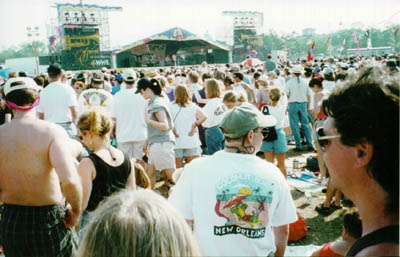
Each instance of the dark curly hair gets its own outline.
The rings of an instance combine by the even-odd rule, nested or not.
[[[353,146],[361,143],[365,140],[372,144],[374,149],[372,158],[368,166],[368,173],[388,194],[388,200],[384,209],[388,213],[398,212],[399,206],[399,92],[399,81],[392,80],[381,68],[375,67],[366,67],[355,80],[347,81],[335,89],[328,99],[324,100],[322,106],[325,113],[334,119],[336,128],[341,137],[341,141],[344,145]]]

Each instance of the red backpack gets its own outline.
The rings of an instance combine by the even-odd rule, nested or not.
[[[305,219],[298,213],[297,212],[298,220],[295,222],[290,224],[289,227],[289,236],[288,241],[291,242],[295,242],[307,236],[307,225]]]

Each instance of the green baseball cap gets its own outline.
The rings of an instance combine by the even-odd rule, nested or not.
[[[220,127],[227,138],[235,139],[247,134],[250,131],[260,127],[270,127],[275,125],[277,121],[272,115],[265,115],[262,113],[255,107],[248,105],[234,107],[234,108],[227,112],[220,125]]]

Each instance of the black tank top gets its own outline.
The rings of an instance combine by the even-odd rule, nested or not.
[[[115,192],[126,187],[126,183],[131,171],[131,166],[129,158],[124,154],[124,160],[122,164],[116,167],[110,165],[103,161],[100,157],[93,153],[89,156],[95,167],[96,172],[96,176],[92,183],[92,189],[87,208],[86,211],[93,211],[103,199],[109,196]]]
[[[399,244],[399,225],[394,225],[390,226],[387,226],[374,231],[362,237],[355,242],[350,249],[346,254],[346,256],[354,256],[362,250],[370,246],[371,246],[383,243],[390,243]]]

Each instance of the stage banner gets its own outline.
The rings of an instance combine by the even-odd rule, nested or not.
[[[111,67],[111,52],[100,52],[100,44],[99,31],[97,28],[87,27],[68,28],[64,28],[64,45],[61,57],[62,65],[65,70],[73,70],[94,69],[98,69],[104,66]]]

